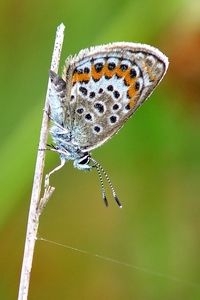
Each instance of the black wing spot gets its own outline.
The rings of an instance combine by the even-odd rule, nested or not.
[[[111,63],[108,63],[108,69],[110,70],[114,70],[116,66],[117,65],[113,62],[109,62]]]
[[[112,124],[116,123],[117,119],[117,117],[113,115],[113,116],[110,117],[110,121]]]
[[[91,121],[92,119],[92,115],[89,113],[88,112],[85,116],[85,119]]]
[[[135,86],[136,91],[138,91],[140,88],[140,82],[138,81],[136,81]]]
[[[84,109],[83,108],[79,108],[76,110],[78,114],[82,114],[84,111]]]
[[[100,113],[103,113],[104,112],[104,108],[103,104],[97,102],[97,103],[94,104],[94,108]]]
[[[101,128],[100,127],[96,125],[95,127],[94,125],[94,131],[98,133],[100,132]]]
[[[114,104],[113,106],[113,110],[118,110],[119,109],[119,105],[118,104]]]
[[[120,68],[122,71],[126,71],[128,69],[128,65],[124,64],[122,64],[121,63]]]
[[[113,91],[114,89],[113,85],[108,85],[107,88],[108,91]]]
[[[135,69],[133,67],[130,71],[130,76],[131,78],[135,78],[137,75],[137,73]]]
[[[116,89],[113,93],[115,98],[118,99],[120,96],[120,94]]]
[[[86,88],[81,86],[80,88],[79,86],[79,91],[85,96],[86,96],[88,92]]]
[[[101,71],[103,68],[103,63],[96,63],[94,66],[97,73],[101,72]]]
[[[90,92],[89,96],[90,98],[94,98],[96,94],[94,93],[96,92]]]

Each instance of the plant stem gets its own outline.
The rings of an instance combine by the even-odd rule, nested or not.
[[[45,198],[45,204],[49,198],[53,194],[54,188],[49,186],[49,187],[45,189],[44,195],[42,199],[40,198],[41,192],[42,183],[44,166],[45,158],[45,151],[48,135],[48,115],[49,109],[48,98],[50,85],[50,81],[49,79],[47,90],[42,122],[39,143],[39,147],[37,155],[33,185],[28,218],[23,260],[21,274],[18,297],[18,300],[27,300],[28,296],[30,277],[35,246],[35,242],[36,242],[40,216],[42,212],[42,209],[39,209],[41,200]],[[51,65],[50,69],[57,73],[58,73],[61,52],[64,36],[64,32],[65,26],[61,23],[57,28],[55,42],[52,57]]]

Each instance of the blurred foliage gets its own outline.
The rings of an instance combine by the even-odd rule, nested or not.
[[[114,138],[102,147],[93,152],[93,156],[100,161],[108,172],[124,206],[120,211],[108,191],[110,207],[106,209],[102,203],[98,179],[95,172],[86,173],[76,171],[70,163],[52,178],[52,184],[57,188],[41,219],[40,232],[42,237],[92,253],[101,255],[130,264],[132,267],[75,251],[41,241],[37,243],[31,280],[29,299],[196,299],[200,299],[200,264],[199,260],[200,242],[200,187],[199,183],[200,163],[200,63],[198,56],[200,49],[200,1],[172,1],[140,0],[54,1],[21,1],[7,0],[0,3],[0,26],[1,46],[0,51],[1,73],[1,128],[0,167],[1,196],[0,225],[1,234],[0,265],[1,269],[0,282],[0,299],[16,299],[17,295],[30,195],[43,106],[48,78],[48,73],[56,28],[62,21],[66,26],[66,32],[61,65],[69,54],[78,52],[82,48],[113,41],[135,41],[152,44],[162,50],[170,58],[170,67],[166,77],[150,99]],[[54,153],[47,153],[46,173],[58,163],[58,156]]]

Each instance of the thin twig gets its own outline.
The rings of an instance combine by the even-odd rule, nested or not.
[[[45,152],[40,150],[46,148],[47,139],[48,135],[48,115],[47,113],[49,110],[48,98],[50,85],[50,80],[48,84],[42,123],[40,135],[39,148],[36,161],[35,173],[34,177],[33,186],[30,205],[29,213],[27,225],[27,230],[25,243],[24,252],[21,274],[19,289],[18,300],[27,300],[28,296],[29,285],[34,251],[35,246],[35,242],[37,238],[37,234],[39,223],[39,219],[42,209],[38,209],[40,206],[40,202],[43,201],[46,203],[49,198],[52,194],[55,188],[50,187],[46,187],[44,195],[42,199],[40,199],[44,166]],[[54,48],[52,56],[51,69],[57,73],[59,65],[60,57],[64,36],[64,31],[65,27],[62,23],[57,29],[55,41]]]

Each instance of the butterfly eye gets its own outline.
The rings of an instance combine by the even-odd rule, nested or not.
[[[80,159],[78,160],[78,164],[84,165],[89,163],[90,159],[90,157],[88,153],[86,153],[85,156],[84,156]]]

